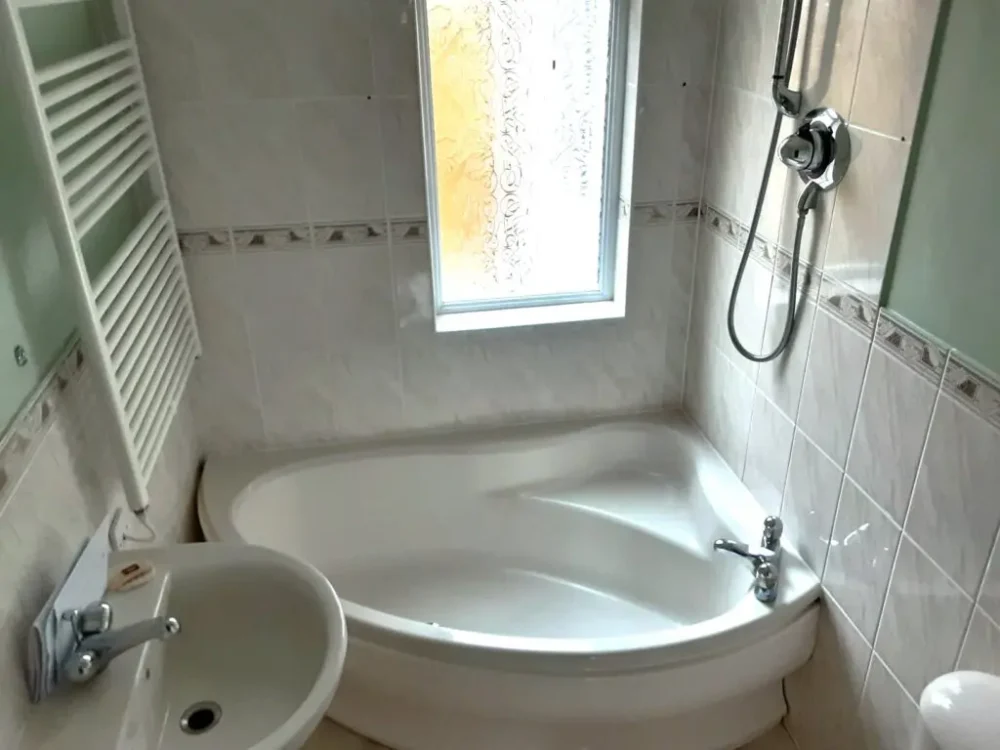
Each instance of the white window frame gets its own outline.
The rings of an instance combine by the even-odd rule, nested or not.
[[[631,198],[636,112],[640,25],[643,0],[612,0],[609,61],[608,105],[606,115],[602,219],[599,267],[599,290],[595,292],[560,294],[472,303],[446,304],[441,299],[441,262],[435,140],[427,0],[416,0],[416,10],[422,127],[427,197],[435,330],[441,332],[498,328],[617,318],[625,316]]]

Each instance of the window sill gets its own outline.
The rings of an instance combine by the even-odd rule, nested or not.
[[[625,316],[625,303],[623,298],[621,301],[614,300],[529,307],[476,311],[452,312],[438,312],[435,317],[435,332],[450,332],[543,325],[572,322],[621,318]]]

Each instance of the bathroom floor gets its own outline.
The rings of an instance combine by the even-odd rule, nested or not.
[[[385,746],[357,735],[350,731],[331,721],[324,719],[302,750],[389,750]],[[783,727],[779,726],[743,748],[743,750],[795,750],[795,746],[790,739]],[[616,748],[616,750],[628,750],[625,748]]]

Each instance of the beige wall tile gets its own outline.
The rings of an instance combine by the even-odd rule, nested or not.
[[[823,583],[865,638],[870,641],[874,639],[901,532],[897,525],[850,481],[845,481],[838,506]]]
[[[897,138],[911,140],[923,88],[941,0],[882,0],[877,2],[870,2],[857,78],[857,85],[850,119],[857,124]]]
[[[796,431],[781,511],[791,537],[798,545],[798,550],[806,562],[818,576],[822,576],[832,532],[843,475],[842,470],[830,461],[801,431]]]
[[[858,717],[860,702],[872,648],[836,604],[827,599],[821,612],[815,650],[810,661],[786,680],[786,690],[789,705],[785,723],[799,747],[815,750],[842,750],[861,746],[861,729]]]
[[[942,395],[938,402],[932,422],[926,450],[917,478],[911,510],[906,525],[907,532],[968,594],[975,595],[983,576],[1000,520],[1000,506],[997,502],[997,488],[1000,484],[1000,433],[983,419],[960,406],[948,396]]]
[[[1000,675],[1000,628],[980,608],[976,606],[960,654],[956,670],[968,670],[985,672],[991,674]]]
[[[823,269],[833,277],[872,297],[877,297],[881,288],[911,145],[887,137],[853,128],[850,132],[852,147],[851,165],[845,179],[837,189]]]
[[[902,523],[909,503],[917,468],[929,425],[938,384],[932,385],[877,345],[872,351],[858,413],[857,423],[848,461],[848,475],[882,506],[897,523]]]
[[[861,718],[864,729],[865,744],[869,750],[911,750],[920,730],[918,705],[906,693],[879,658],[875,657],[872,662],[861,705]]]
[[[779,514],[794,430],[794,424],[786,417],[758,391],[754,403],[745,464],[742,476],[743,482],[751,491],[768,514]]]
[[[851,328],[821,309],[817,314],[806,371],[798,417],[798,425],[822,450],[840,466],[845,464],[868,355],[870,341]]]
[[[908,538],[904,537],[901,544],[875,646],[876,651],[914,699],[918,699],[925,685],[939,675],[951,671],[957,659],[963,635],[968,624],[973,604]],[[919,653],[914,652],[915,644],[919,644]]]

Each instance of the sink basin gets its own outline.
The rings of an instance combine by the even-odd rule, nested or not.
[[[157,577],[139,590],[107,597],[115,612],[115,628],[154,615],[169,615],[179,619],[182,631],[166,642],[152,642],[118,658],[90,684],[74,686],[40,705],[29,722],[28,747],[49,750],[99,746],[119,750],[288,750],[302,747],[327,710],[340,679],[346,651],[346,630],[340,602],[327,579],[312,567],[289,556],[259,547],[210,543],[120,553],[112,557],[112,566],[132,560],[151,560]]]

